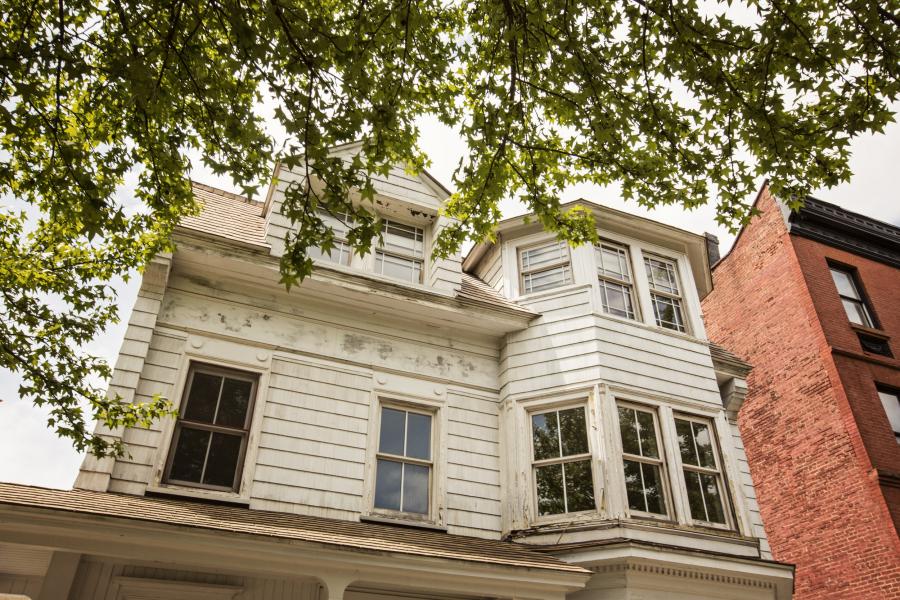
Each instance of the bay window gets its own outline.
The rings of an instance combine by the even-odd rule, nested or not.
[[[681,457],[684,483],[686,488],[691,518],[695,521],[720,525],[727,525],[725,504],[724,500],[725,492],[717,448],[710,421],[681,416],[675,419],[677,439]]]
[[[522,294],[527,294],[551,289],[572,283],[573,279],[568,245],[564,242],[554,240],[549,242],[519,250],[519,258],[520,290]]]
[[[587,435],[586,410],[584,406],[530,414],[532,438],[533,475],[535,483],[538,515],[543,516],[595,510],[591,454]]]
[[[645,255],[644,260],[656,325],[662,327],[681,332],[686,332],[686,326],[683,312],[677,265],[674,261],[653,255]]]
[[[603,241],[595,250],[600,289],[601,305],[605,313],[630,319],[636,319],[635,306],[629,256],[627,248],[619,245]]]
[[[324,210],[319,210],[318,215],[327,227],[332,227],[334,238],[332,247],[326,253],[317,247],[310,247],[307,252],[312,259],[321,259],[347,266],[351,265],[352,249],[347,240],[347,234],[353,223],[351,215],[345,212],[336,212],[332,213]]]

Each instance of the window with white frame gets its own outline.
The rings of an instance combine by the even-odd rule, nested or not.
[[[850,322],[867,327],[875,327],[871,312],[859,290],[854,273],[831,265],[830,271],[846,313]]]
[[[633,514],[660,515],[667,516],[668,512],[665,488],[665,469],[656,414],[651,410],[640,409],[631,405],[619,404],[618,409],[619,426],[622,443],[623,466],[629,510]]]
[[[352,249],[347,240],[347,234],[353,223],[351,214],[342,211],[333,213],[326,210],[319,210],[317,213],[325,225],[332,228],[334,237],[333,246],[326,253],[317,247],[310,247],[307,252],[311,258],[325,260],[347,266],[351,265]]]
[[[898,443],[900,443],[900,395],[897,391],[879,388],[878,394],[895,436]]]
[[[551,289],[572,283],[573,282],[569,248],[565,242],[555,240],[519,250],[519,267],[521,290],[522,295]]]
[[[223,491],[238,491],[243,462],[247,447],[253,400],[256,394],[257,376],[251,373],[196,363],[190,367],[166,468],[166,482]]]
[[[728,521],[726,515],[725,490],[719,456],[711,422],[701,419],[681,415],[675,418],[675,425],[690,513],[692,521],[718,525],[727,525]]]
[[[628,248],[603,240],[600,245],[595,247],[595,252],[599,281],[601,303],[604,313],[635,320],[636,314]]]
[[[538,515],[543,516],[596,510],[594,495],[591,454],[587,434],[586,407],[582,406],[531,413],[533,472]]]
[[[392,278],[414,283],[421,283],[423,279],[425,250],[424,233],[422,228],[408,225],[387,219],[383,219],[381,242],[375,253],[375,272]]]
[[[677,265],[674,261],[657,256],[645,255],[644,259],[655,321],[658,326],[686,333],[686,328],[682,304]]]
[[[400,407],[383,405],[381,409],[379,438],[376,457],[376,475],[374,501],[374,509],[410,515],[426,516],[430,514],[433,472],[432,442],[433,430],[433,413]]]

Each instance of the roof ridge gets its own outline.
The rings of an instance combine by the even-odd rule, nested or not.
[[[190,179],[192,188],[197,188],[204,191],[222,196],[248,204],[255,206],[262,206],[263,202],[261,201],[251,199],[246,196],[235,193]]]

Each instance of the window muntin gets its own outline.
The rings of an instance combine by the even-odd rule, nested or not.
[[[608,242],[603,241],[595,250],[599,281],[602,308],[605,313],[634,320],[636,316],[632,279],[629,266],[630,262],[627,248]]]
[[[719,525],[727,525],[726,508],[724,499],[725,489],[714,438],[714,429],[709,421],[682,418],[675,418],[676,433],[682,462],[683,477],[687,492],[691,517],[695,521]]]
[[[572,274],[568,244],[557,240],[547,243],[519,250],[519,267],[523,294],[537,292],[551,289],[572,283]]]
[[[381,510],[427,516],[430,512],[433,465],[432,444],[433,414],[382,405],[378,447],[376,455],[376,473],[374,507]]]
[[[878,394],[894,433],[897,442],[900,443],[900,394],[894,391],[890,391],[883,389],[878,389]]]
[[[190,367],[179,417],[176,425],[166,473],[166,482],[212,489],[234,491],[238,490],[246,449],[253,402],[256,394],[257,379],[255,375],[235,370],[196,364]]]
[[[850,322],[867,327],[874,327],[874,322],[869,309],[859,290],[853,273],[833,266],[829,269],[848,318]]]
[[[646,271],[650,289],[655,321],[658,326],[681,332],[687,332],[684,317],[680,292],[677,266],[675,262],[659,257],[645,255],[644,259]]]
[[[540,516],[596,510],[594,495],[591,455],[587,435],[586,410],[584,406],[531,414],[533,466],[537,503],[537,511]]]
[[[634,513],[668,516],[665,487],[665,469],[656,414],[652,411],[639,409],[628,405],[618,405],[618,416],[622,445],[623,465],[629,509]]]
[[[383,218],[382,225],[381,243],[375,252],[375,272],[392,278],[414,283],[421,283],[423,279],[423,271],[425,251],[424,236],[424,230],[418,227],[407,225]]]
[[[341,211],[333,213],[320,209],[317,213],[325,225],[333,229],[334,237],[334,245],[327,254],[317,247],[310,247],[307,252],[310,258],[325,260],[339,264],[349,266],[352,255],[352,248],[347,240],[347,234],[353,222],[352,217],[349,213]]]

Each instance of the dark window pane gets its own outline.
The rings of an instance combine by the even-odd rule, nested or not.
[[[701,474],[700,477],[703,485],[703,489],[708,517],[708,521],[721,524],[725,524],[726,522],[720,490],[718,484],[718,477],[706,474]]]
[[[404,452],[405,420],[406,412],[388,408],[382,408],[379,447],[380,452],[402,456]]]
[[[545,413],[532,415],[532,424],[534,455],[535,460],[551,458],[558,458],[560,455],[557,416],[556,413]]]
[[[696,451],[693,440],[693,434],[691,428],[691,422],[677,419],[675,421],[677,435],[681,456],[683,463],[698,466],[698,460]]]
[[[216,432],[212,435],[203,483],[209,485],[228,487],[234,487],[241,446],[242,436],[226,434]]]
[[[636,411],[638,422],[642,456],[655,458],[659,458],[653,414],[643,411]]]
[[[567,512],[575,512],[591,510],[595,510],[591,464],[590,460],[565,463],[564,468],[567,505]]]
[[[380,459],[377,461],[376,484],[374,505],[377,508],[400,511],[401,506],[400,500],[401,494],[401,483],[402,463]]]
[[[629,460],[623,460],[627,495],[630,509],[634,510],[647,511],[643,492],[643,485],[641,475],[641,463]]]
[[[657,465],[645,464],[641,464],[642,474],[643,472],[644,489],[647,505],[647,512],[658,514],[666,514],[662,484],[662,480],[660,476],[660,470]]]
[[[636,426],[635,411],[630,408],[620,406],[618,409],[620,429],[622,440],[623,451],[629,454],[640,455],[640,451]]]
[[[426,460],[430,460],[431,456],[430,450],[431,446],[431,416],[408,412],[407,433],[406,456]]]
[[[219,425],[233,427],[244,428],[252,389],[252,382],[243,380],[225,378],[222,387],[222,392],[218,411],[215,422]]]
[[[535,468],[535,474],[537,487],[538,505],[538,515],[548,515],[564,513],[565,507],[563,494],[562,471],[562,465],[556,464]]]
[[[713,445],[712,447],[711,433],[709,428],[706,424],[698,423],[693,423],[694,437],[698,453],[699,465],[708,468],[716,468]]]
[[[193,372],[190,391],[188,397],[187,404],[182,413],[183,418],[199,422],[212,423],[214,417],[222,380],[222,376],[199,372]]]
[[[178,437],[170,471],[169,479],[183,481],[200,483],[205,459],[210,436],[210,432],[182,426]]]
[[[703,494],[701,487],[700,477],[698,473],[689,471],[684,471],[685,482],[688,494],[690,511],[692,519],[697,520],[707,521],[708,519],[706,515],[704,503]]]
[[[589,453],[585,419],[585,410],[582,408],[575,408],[559,411],[559,422],[562,445],[562,456],[568,456]]]
[[[407,512],[421,514],[428,514],[429,510],[429,478],[430,468],[425,466],[409,464],[404,464],[403,493],[402,511]]]

